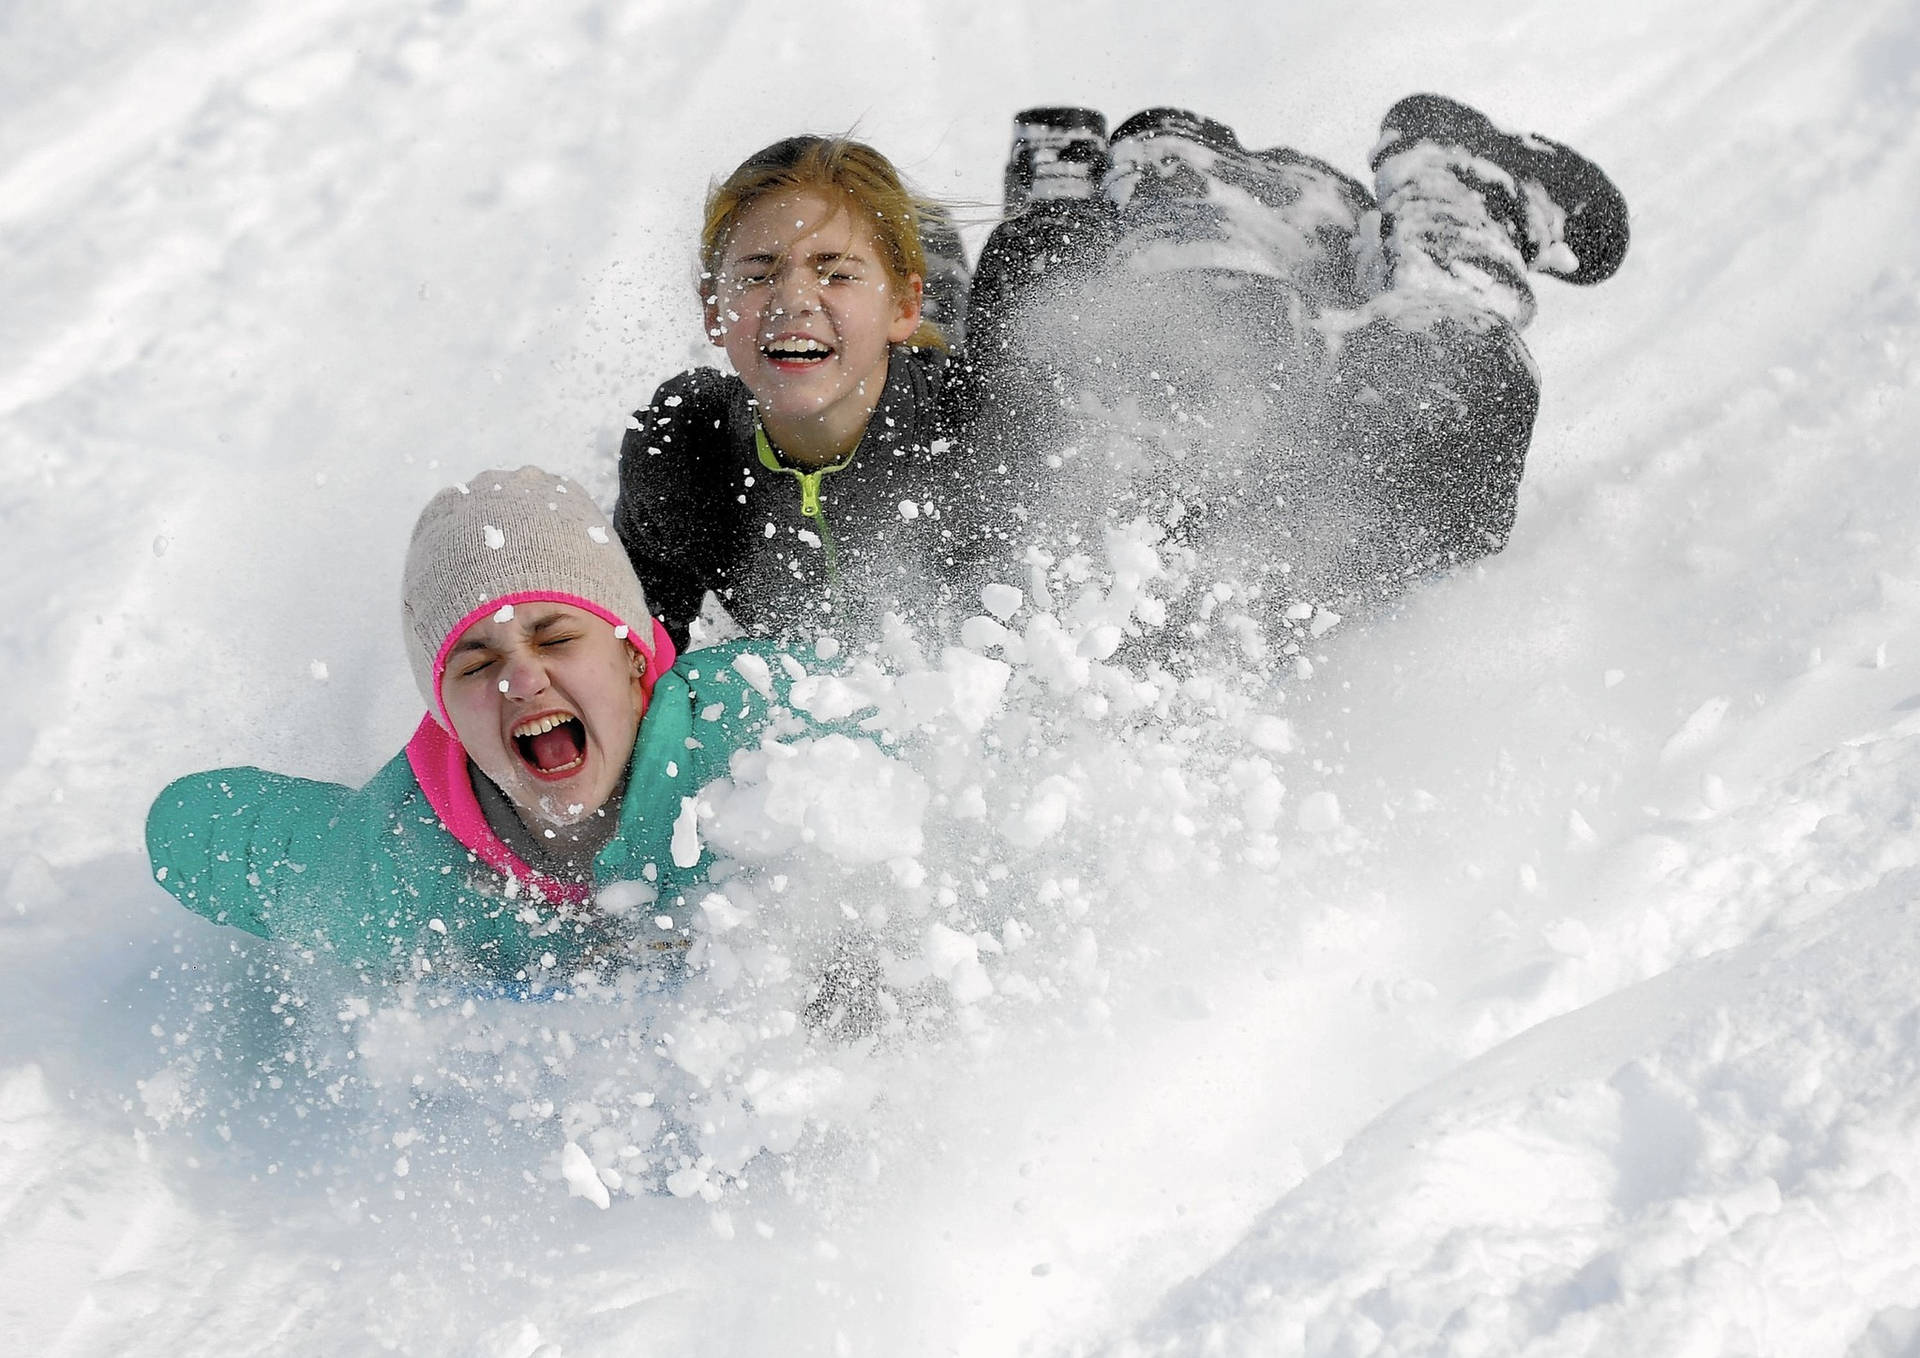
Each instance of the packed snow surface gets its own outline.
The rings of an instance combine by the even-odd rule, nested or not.
[[[22,0],[0,16],[0,541],[9,593],[0,649],[12,710],[0,750],[0,1327],[10,1352],[56,1354],[724,1354],[1907,1355],[1920,1353],[1920,352],[1920,10],[1901,0],[1608,5],[863,5],[198,0],[133,7]],[[1384,109],[1414,89],[1441,90],[1593,153],[1634,206],[1634,249],[1622,274],[1591,292],[1544,283],[1532,344],[1546,397],[1508,550],[1370,620],[1303,612],[1296,658],[1274,674],[1237,663],[1221,587],[1216,663],[1170,675],[1141,657],[1168,603],[1214,585],[1143,522],[988,589],[963,627],[741,676],[847,734],[772,743],[684,807],[674,853],[721,855],[686,985],[588,984],[535,1001],[347,987],[183,912],[146,876],[140,818],[168,777],[229,762],[363,781],[418,720],[393,598],[408,525],[433,490],[486,466],[538,461],[610,498],[624,416],[667,374],[706,358],[691,281],[700,194],[710,178],[780,134],[856,128],[985,234],[1012,110],[1033,103],[1186,104],[1359,173]],[[648,911],[644,882],[602,904]]]

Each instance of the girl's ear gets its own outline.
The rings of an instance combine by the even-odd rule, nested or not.
[[[644,717],[647,703],[647,695],[644,684],[646,658],[635,648],[629,645],[630,673],[630,688],[636,716]]]
[[[923,278],[918,274],[909,274],[906,280],[906,286],[900,290],[900,308],[896,318],[888,328],[887,337],[891,344],[905,343],[919,327],[923,310]]]
[[[725,347],[725,326],[721,323],[716,283],[703,284],[703,289],[713,289],[704,293],[703,310],[705,327],[710,343],[716,347]]]

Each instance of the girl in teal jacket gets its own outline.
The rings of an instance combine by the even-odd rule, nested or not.
[[[755,742],[772,714],[763,658],[734,667],[745,651],[771,654],[763,643],[735,643],[677,659],[607,521],[579,486],[533,467],[487,472],[437,495],[418,520],[407,557],[402,604],[409,655],[429,711],[404,750],[360,789],[239,767],[179,778],[160,794],[147,819],[147,844],[156,879],[184,905],[207,918],[332,959],[372,979],[428,975],[538,990],[592,967],[650,958],[673,963],[690,941],[691,892],[710,866],[694,825],[693,798],[703,785],[726,774],[732,751]]]

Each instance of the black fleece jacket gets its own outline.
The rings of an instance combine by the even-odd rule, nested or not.
[[[960,437],[973,415],[953,365],[940,351],[895,346],[883,395],[850,463],[817,479],[822,523],[802,513],[803,487],[793,472],[765,468],[756,450],[754,401],[739,378],[710,369],[696,369],[662,383],[648,406],[636,412],[622,447],[614,523],[657,615],[680,646],[710,589],[737,622],[755,634],[803,635],[860,624],[889,608],[911,616],[966,600],[1003,549],[1008,523],[1017,513],[1004,463],[981,457]]]

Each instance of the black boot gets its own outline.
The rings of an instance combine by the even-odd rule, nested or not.
[[[1098,197],[1109,166],[1105,117],[1096,110],[1067,106],[1029,108],[1015,115],[1013,140],[1004,178],[1004,210],[1007,217],[1017,216],[1033,201],[1087,200]]]
[[[1058,408],[1057,373],[1022,342],[1029,312],[1057,307],[1104,264],[1113,242],[1113,209],[1100,192],[1109,167],[1105,118],[1097,111],[1069,106],[1027,109],[1015,116],[1013,140],[1006,171],[1006,213],[986,241],[973,274],[967,309],[967,362],[955,383],[956,403],[977,410],[993,409],[1026,424],[1036,446],[1043,438],[1041,429]]]
[[[1105,117],[1095,110],[1064,106],[1027,109],[1015,115],[1013,140],[1006,171],[1006,216],[987,240],[974,275],[968,311],[978,357],[986,362],[1007,349],[1007,330],[1016,311],[1033,300],[1036,291],[1053,291],[1084,279],[1105,257],[1112,243],[1112,210],[1100,192],[1109,167]]]
[[[1417,94],[1400,100],[1383,119],[1381,139],[1370,160],[1375,170],[1423,142],[1442,148],[1455,148],[1502,171],[1511,183],[1467,169],[1491,216],[1509,232],[1528,268],[1585,286],[1603,281],[1619,269],[1629,244],[1628,212],[1622,194],[1600,168],[1568,147],[1542,137],[1504,132],[1474,108],[1439,95]],[[1391,187],[1380,185],[1383,208]]]

